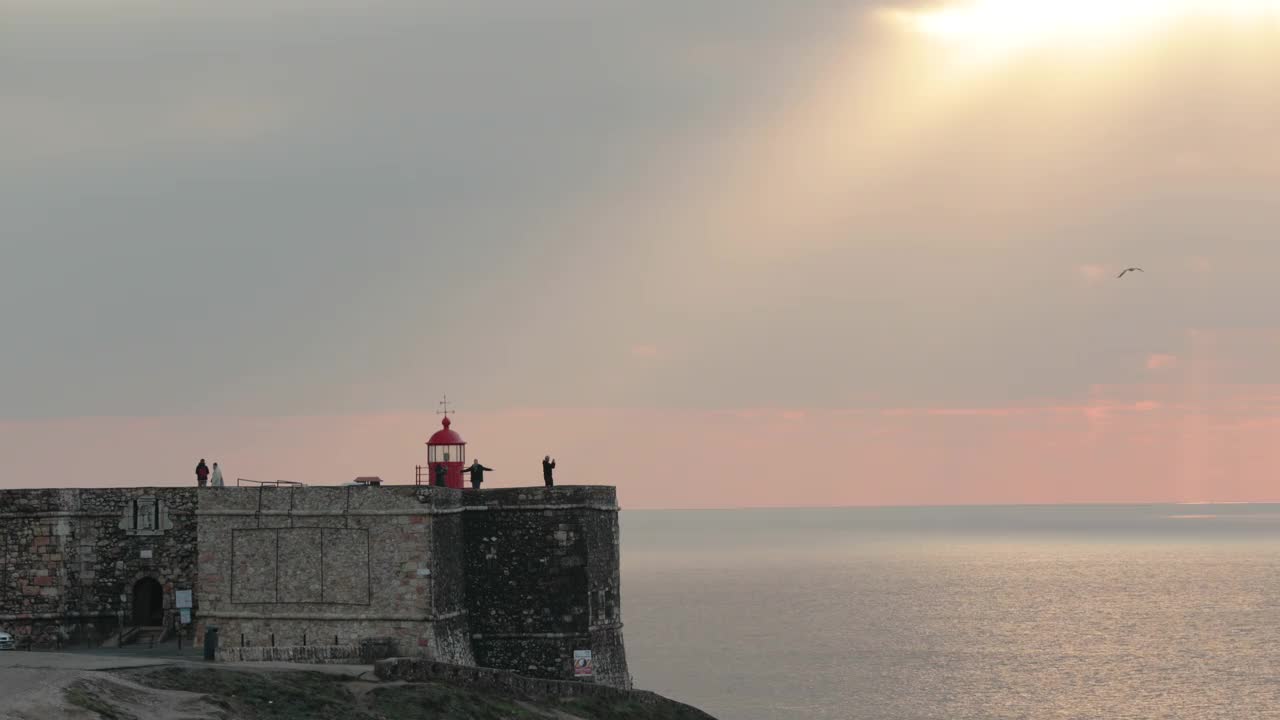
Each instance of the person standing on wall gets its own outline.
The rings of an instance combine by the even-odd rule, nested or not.
[[[222,472],[217,462],[214,462],[212,466],[212,471],[210,477],[210,486],[215,487],[223,487],[224,485]]]
[[[479,490],[484,479],[484,472],[494,470],[480,464],[477,460],[473,460],[473,464],[465,469],[470,475],[470,479],[473,489]]]
[[[544,485],[551,488],[554,484],[553,475],[553,471],[557,463],[547,455],[542,462]]]
[[[203,458],[199,462],[195,469],[195,473],[197,478],[198,487],[205,487],[207,483],[207,479],[210,471]]]

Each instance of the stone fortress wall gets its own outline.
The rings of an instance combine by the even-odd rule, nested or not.
[[[99,643],[116,634],[120,625],[172,625],[176,620],[173,590],[193,587],[196,573],[195,488],[125,488],[117,489],[0,490],[0,627],[38,644]]]
[[[596,683],[630,688],[621,630],[618,517],[615,488],[598,486],[535,487],[474,491],[422,486],[269,487],[0,490],[0,627],[40,644],[103,642],[124,626],[176,623],[175,590],[193,590],[196,639],[210,626],[218,626],[221,646],[343,645],[374,637],[394,639],[399,652],[441,662],[497,668],[545,679],[573,679],[573,651],[591,650]]]
[[[533,677],[564,678],[563,668],[572,666],[574,650],[591,649],[596,681],[619,687],[631,687],[623,646],[620,600],[618,507],[613,487],[569,486],[554,488],[511,488],[464,494],[465,520],[463,524],[469,619],[478,666],[508,669]]]
[[[460,594],[452,589],[464,584],[458,561],[461,550],[454,540],[462,522],[459,491],[441,492],[425,487],[265,487],[257,488],[226,487],[201,489],[198,516],[201,613],[196,635],[202,638],[204,625],[218,626],[221,645],[266,646],[270,645],[343,644],[370,637],[392,637],[403,650],[461,664],[473,663]]]

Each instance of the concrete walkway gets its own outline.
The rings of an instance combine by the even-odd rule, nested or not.
[[[162,657],[150,657],[117,653],[100,653],[95,651],[81,652],[50,652],[0,651],[0,683],[4,683],[3,677],[14,669],[36,669],[62,671],[87,670],[111,670],[174,663],[175,659]],[[0,684],[0,688],[7,687],[6,683]]]

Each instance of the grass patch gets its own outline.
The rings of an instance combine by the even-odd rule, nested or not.
[[[139,684],[162,690],[184,691],[202,694],[207,702],[221,709],[227,717],[239,720],[404,720],[411,718],[438,720],[563,720],[570,717],[586,720],[715,720],[710,716],[689,706],[646,694],[613,699],[587,697],[543,702],[513,696],[498,689],[479,688],[448,682],[377,684],[338,674],[303,671],[255,671],[219,669],[215,667],[178,665],[156,669],[143,669],[118,672]],[[137,720],[125,715],[111,715],[94,707],[106,720]],[[104,701],[86,691],[82,700],[89,703]],[[103,709],[115,710],[108,702]]]
[[[212,703],[228,711],[234,717],[246,720],[382,720],[379,716],[367,714],[358,709],[355,697],[344,687],[345,677],[315,672],[251,672],[177,666],[131,675],[135,681],[157,689],[176,690],[205,694]]]
[[[438,718],[450,720],[544,720],[555,716],[537,711],[510,698],[492,694],[485,694],[444,684],[426,683],[375,688],[364,697],[369,709],[379,718]]]
[[[66,689],[64,694],[67,701],[73,705],[95,713],[105,720],[137,720],[136,716],[121,710],[109,702],[83,687],[76,685]]]
[[[618,700],[594,697],[568,699],[557,703],[555,707],[565,712],[593,720],[715,720],[711,716],[693,707],[663,698],[656,702],[642,702],[637,699]]]

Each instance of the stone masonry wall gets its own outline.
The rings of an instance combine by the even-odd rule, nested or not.
[[[568,486],[550,488],[497,489],[463,494],[467,510],[464,521],[467,604],[477,665],[510,670],[538,678],[572,680],[574,650],[591,650],[596,683],[629,689],[631,683],[623,648],[620,600],[618,514],[614,487]]]
[[[460,491],[440,487],[209,487],[201,492],[199,514],[201,626],[218,625],[221,647],[352,643],[370,637],[393,637],[401,651],[456,663],[473,663],[462,597],[453,587],[460,581],[446,569],[459,563],[448,556],[460,552],[455,545],[436,545],[449,539],[461,522]],[[437,577],[436,566],[446,568],[444,579]]]
[[[572,680],[574,650],[591,650],[596,684],[629,688],[620,609],[618,513],[614,488],[576,486],[475,491],[413,486],[281,487],[58,489],[0,491],[0,627],[41,646],[59,643],[101,643],[116,634],[122,625],[175,625],[175,591],[194,590],[194,639],[201,640],[208,625],[220,627],[220,647],[346,645],[370,638],[389,638],[399,652],[438,661],[505,669],[545,679]]]
[[[177,619],[174,590],[194,589],[195,577],[194,488],[123,488],[111,489],[0,490],[0,627],[41,647],[61,643],[99,643],[117,632],[119,626],[158,623],[170,627]],[[147,608],[136,606],[139,586],[157,588],[159,605],[143,619],[134,616]]]

